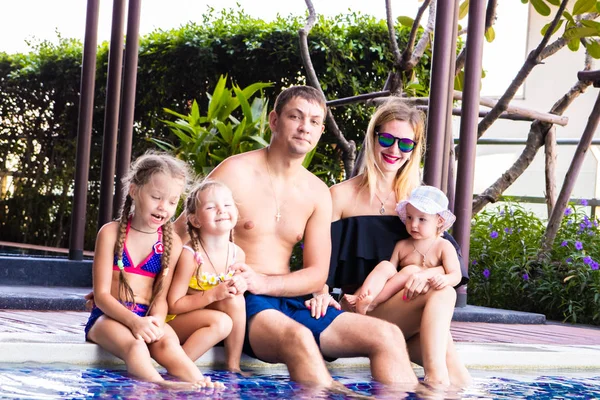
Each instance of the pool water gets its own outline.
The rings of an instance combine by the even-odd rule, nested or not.
[[[64,365],[52,365],[48,366],[13,364],[0,364],[0,399],[85,399],[89,398],[122,399],[189,399],[208,398],[233,399],[276,398],[280,399],[303,398],[347,399],[343,394],[311,392],[290,380],[285,371],[269,370],[254,371],[250,377],[214,370],[205,372],[210,378],[226,383],[227,387],[219,390],[203,389],[198,392],[166,390],[149,383],[137,381],[128,377],[123,369],[103,369]],[[435,399],[453,398],[468,399],[585,399],[600,398],[600,375],[591,373],[579,374],[518,375],[502,372],[474,372],[474,385],[461,392],[433,392],[422,385],[417,394],[398,391],[390,391],[371,381],[368,370],[347,370],[332,371],[335,378],[357,394],[382,398]]]

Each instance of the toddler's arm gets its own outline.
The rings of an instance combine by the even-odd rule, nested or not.
[[[440,289],[446,286],[456,286],[462,279],[462,275],[460,267],[460,262],[456,251],[452,244],[446,240],[441,240],[440,243],[442,247],[441,252],[441,259],[444,270],[444,274],[436,274],[430,278],[430,283],[434,289]]]

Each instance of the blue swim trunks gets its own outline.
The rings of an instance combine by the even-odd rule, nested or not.
[[[85,339],[88,340],[88,334],[90,330],[99,317],[101,317],[105,313],[97,307],[95,305],[91,311],[91,312],[88,320],[86,324],[84,332],[85,332]],[[132,308],[133,304],[126,302],[124,305],[134,313],[139,316],[142,317],[146,316],[148,309],[148,305],[141,304],[137,304]]]
[[[262,311],[272,309],[279,311],[292,319],[310,329],[318,346],[320,347],[320,334],[343,312],[332,307],[329,307],[325,316],[318,319],[312,317],[309,310],[304,303],[306,298],[300,297],[291,298],[287,297],[276,297],[261,295],[255,295],[245,291],[246,309],[246,317],[248,322],[246,325],[246,333],[244,341],[244,353],[254,358],[258,358],[254,353],[250,345],[248,331],[249,323],[251,318]]]

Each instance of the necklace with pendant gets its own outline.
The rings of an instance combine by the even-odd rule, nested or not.
[[[381,200],[381,199],[376,192],[375,195],[377,199],[378,199],[381,204],[379,211],[381,215],[384,215],[386,211],[384,206],[387,201],[391,195],[393,192],[394,194],[394,190],[393,190],[391,191],[390,191],[384,200]]]
[[[417,252],[422,258],[422,262],[421,267],[425,267],[425,259],[427,255],[433,246],[433,245],[436,241],[435,237],[434,239],[425,253],[421,253],[416,247],[413,240],[413,244],[414,252]]]
[[[219,273],[216,269],[215,265],[212,261],[208,253],[204,247],[201,240],[200,241],[200,245],[206,256],[217,276],[219,275]],[[224,271],[226,274],[229,266],[228,264],[229,258],[229,252],[230,254],[229,247],[230,243],[228,241],[227,248],[227,254],[225,266]]]

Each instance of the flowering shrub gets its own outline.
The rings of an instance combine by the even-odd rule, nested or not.
[[[571,205],[567,208],[556,239],[550,254],[540,254],[540,246],[545,229],[545,221],[518,205],[509,203],[492,210],[485,210],[474,217],[472,224],[470,259],[469,303],[484,306],[542,313],[549,319],[559,319],[571,322],[600,324],[600,231],[597,220],[590,219],[585,213],[583,207]]]

